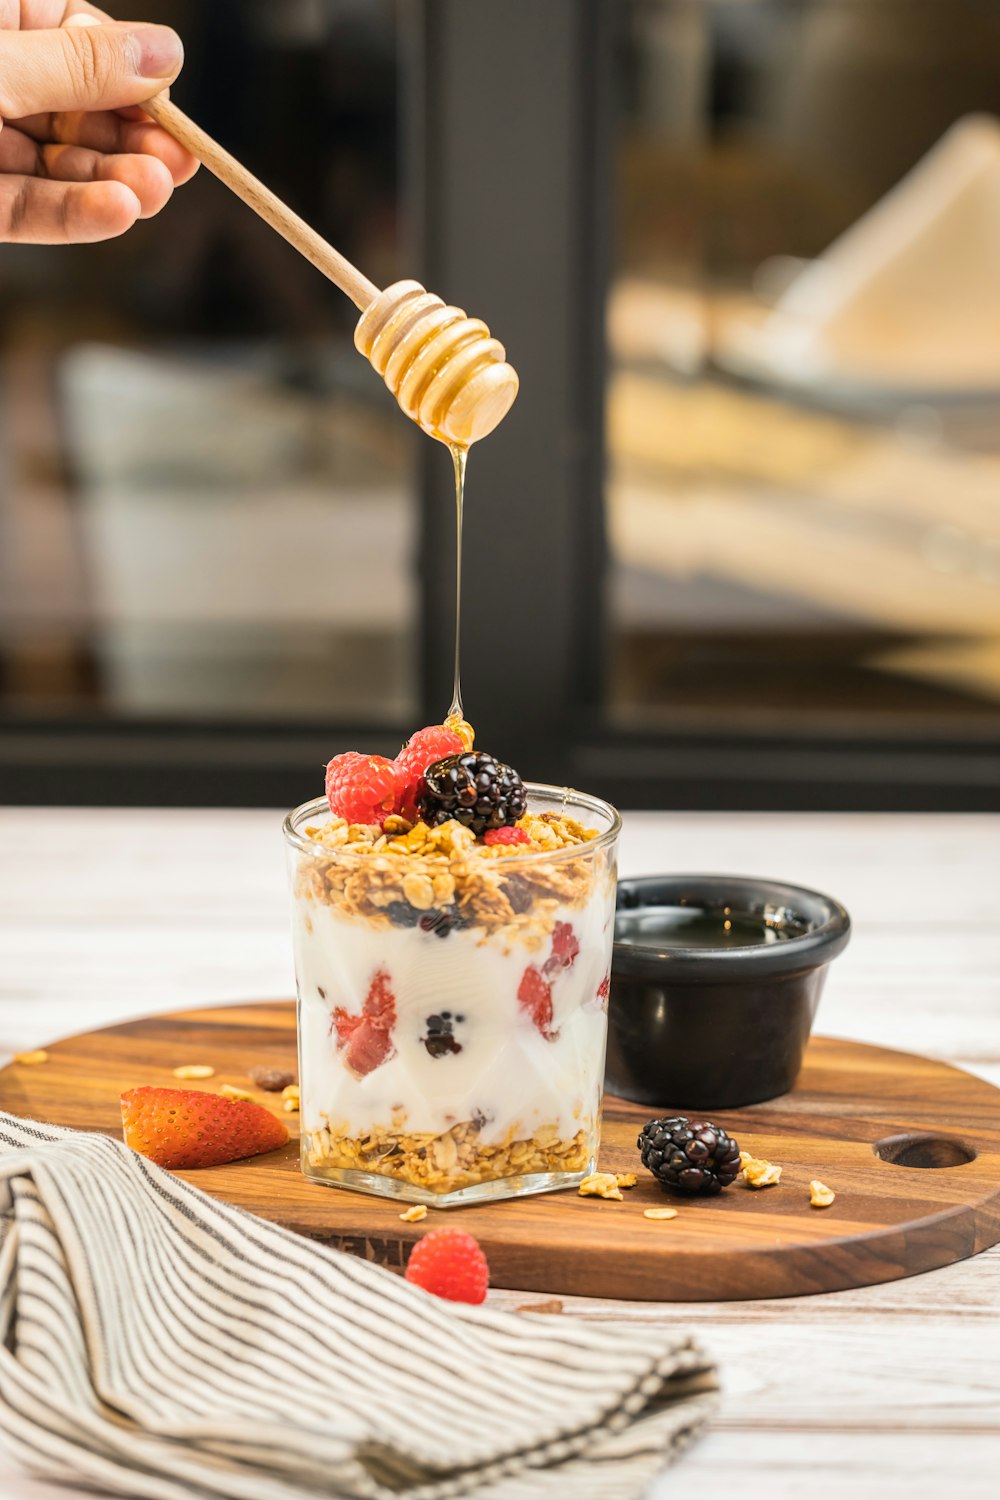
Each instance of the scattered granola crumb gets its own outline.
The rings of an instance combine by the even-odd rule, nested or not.
[[[214,1067],[207,1065],[183,1065],[173,1069],[173,1076],[179,1079],[205,1079],[213,1077],[215,1073]]]
[[[231,1099],[246,1101],[253,1101],[253,1094],[249,1091],[237,1087],[229,1084],[223,1084],[220,1088],[220,1093]]]
[[[578,1192],[579,1196],[595,1196],[605,1199],[623,1201],[616,1174],[598,1172],[585,1177],[579,1186]]]
[[[48,1059],[48,1053],[43,1049],[36,1049],[38,1050],[14,1054],[14,1060],[16,1063],[28,1066],[34,1066],[44,1064]]]
[[[283,1099],[283,1108],[284,1112],[293,1113],[298,1113],[300,1109],[300,1102],[298,1097],[293,1096],[289,1096]]]
[[[648,1208],[643,1210],[643,1216],[648,1219],[658,1221],[664,1221],[673,1219],[678,1217],[678,1210],[671,1208],[664,1207],[662,1208]]]
[[[553,1315],[563,1313],[564,1305],[560,1299],[549,1299],[538,1303],[518,1306],[515,1311],[522,1313],[542,1314]]]
[[[634,1187],[637,1182],[637,1177],[635,1173],[629,1172],[619,1172],[614,1174],[618,1185],[621,1188],[628,1189]]]
[[[248,1076],[257,1088],[269,1092],[281,1092],[288,1086],[294,1084],[294,1074],[290,1071],[273,1067],[259,1066],[250,1070]]]
[[[400,1214],[399,1217],[403,1222],[414,1223],[419,1222],[427,1216],[428,1211],[427,1205],[413,1205]]]
[[[810,1201],[812,1208],[827,1208],[835,1201],[836,1193],[820,1181],[815,1179],[810,1181]]]
[[[746,1151],[740,1151],[740,1160],[742,1173],[749,1187],[756,1189],[765,1188],[779,1183],[782,1173],[782,1167],[754,1157]]]
[[[283,1098],[287,1099],[292,1098],[296,1100],[300,1099],[300,1086],[294,1083],[288,1083],[281,1090]]]

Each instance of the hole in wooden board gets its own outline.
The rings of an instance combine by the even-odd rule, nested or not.
[[[873,1145],[874,1154],[887,1163],[904,1167],[922,1169],[940,1169],[968,1164],[976,1159],[977,1153],[975,1149],[959,1139],[928,1134],[905,1134],[886,1138]]]

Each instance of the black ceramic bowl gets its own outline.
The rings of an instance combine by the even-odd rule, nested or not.
[[[847,946],[851,922],[845,909],[826,895],[792,885],[743,877],[692,875],[627,879],[619,881],[610,997],[606,1088],[612,1093],[656,1108],[683,1111],[731,1108],[771,1099],[791,1089],[798,1074],[830,961]]]

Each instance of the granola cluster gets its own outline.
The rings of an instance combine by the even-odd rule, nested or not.
[[[329,1122],[302,1139],[303,1163],[313,1175],[345,1169],[376,1172],[435,1194],[444,1194],[498,1179],[544,1173],[570,1173],[583,1171],[591,1161],[593,1132],[580,1128],[572,1138],[562,1138],[556,1125],[540,1126],[533,1135],[487,1145],[481,1142],[479,1125],[473,1120],[459,1123],[443,1134],[410,1132],[400,1129],[375,1129],[365,1136],[351,1136]]]
[[[299,894],[336,908],[340,914],[386,928],[397,924],[399,911],[447,914],[448,921],[536,949],[542,946],[554,927],[559,906],[585,906],[597,879],[611,874],[609,864],[585,848],[600,835],[566,814],[529,812],[516,824],[527,836],[513,859],[511,846],[486,844],[455,819],[434,827],[393,814],[383,825],[353,824],[335,816],[321,826],[306,827],[305,833],[315,846],[315,857],[302,859],[298,880]],[[579,848],[579,859],[570,855]]]

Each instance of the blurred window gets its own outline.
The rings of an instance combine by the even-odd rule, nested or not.
[[[433,0],[159,0],[145,14],[177,24],[189,50],[177,100],[381,285],[410,274],[491,325],[522,377],[518,404],[470,464],[464,563],[463,671],[467,706],[485,744],[537,779],[579,784],[629,806],[986,807],[1000,796],[1000,10],[995,0]],[[287,802],[309,791],[309,767],[354,744],[390,754],[402,733],[445,712],[451,688],[454,518],[448,454],[416,433],[353,347],[354,308],[205,172],[156,219],[108,246],[0,252],[0,798]]]
[[[700,725],[972,733],[1000,723],[1000,6],[982,0],[626,0],[619,11],[614,135],[615,245],[608,315],[607,425],[611,651],[606,706],[614,723],[632,726]]]
[[[0,269],[0,712],[116,724],[143,719],[406,722],[412,717],[417,596],[413,566],[416,506],[410,434],[378,381],[352,348],[354,311],[346,299],[204,170],[158,217],[113,244],[69,249],[3,248]],[[188,62],[175,96],[191,114],[380,284],[400,275],[402,220],[399,150],[400,41],[397,8],[390,0],[176,0],[146,6],[144,17],[172,22],[185,37]]]

